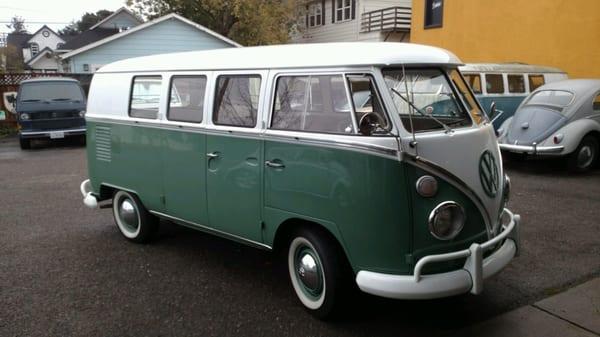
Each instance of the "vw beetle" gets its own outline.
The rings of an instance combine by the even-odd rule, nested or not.
[[[600,79],[578,79],[550,83],[540,87],[527,97],[518,108],[514,116],[506,120],[498,130],[500,149],[509,156],[523,156],[527,155],[542,156],[562,156],[567,158],[569,170],[579,172],[586,171],[593,167],[597,161],[600,149]]]

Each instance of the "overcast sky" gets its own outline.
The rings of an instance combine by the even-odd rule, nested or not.
[[[11,32],[6,26],[14,15],[20,16],[25,20],[26,28],[32,33],[38,29],[45,23],[51,28],[56,31],[62,28],[72,21],[77,20],[86,12],[95,12],[102,9],[112,10],[113,11],[125,5],[125,0],[24,0],[0,0],[0,32]]]

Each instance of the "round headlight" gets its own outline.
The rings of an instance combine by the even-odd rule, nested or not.
[[[433,177],[428,175],[424,175],[419,178],[416,183],[416,189],[419,195],[423,197],[432,197],[436,195],[438,188],[437,180]]]
[[[508,175],[505,175],[504,181],[504,185],[503,194],[504,203],[508,203],[508,202],[510,198],[511,184],[510,179]]]
[[[440,240],[450,240],[456,237],[461,231],[463,229],[466,218],[463,207],[452,201],[447,201],[438,205],[431,213],[429,219],[429,231],[434,237]]]
[[[86,112],[87,111],[83,110],[79,112],[79,116],[81,117],[85,117]]]
[[[23,113],[20,115],[20,119],[23,120],[29,120],[30,117],[29,114],[25,113]]]

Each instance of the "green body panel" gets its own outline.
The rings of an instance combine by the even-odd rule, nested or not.
[[[140,198],[146,208],[162,212],[165,211],[163,200],[164,193],[163,188],[163,161],[161,157],[163,145],[164,130],[153,128],[142,128],[130,125],[89,122],[87,132],[88,152],[88,164],[91,181],[95,192],[99,192],[101,182],[125,188],[136,193]],[[110,129],[110,142],[109,146],[110,156],[110,161],[95,159],[98,157],[96,149],[98,145],[96,138],[101,134],[95,131],[99,127],[105,127]]]
[[[263,166],[262,153],[262,140],[215,135],[207,135],[207,153],[219,154],[216,158],[208,159],[206,175],[207,179],[207,202],[209,213],[209,225],[218,230],[258,242],[262,242],[261,227],[261,178]]]
[[[171,214],[177,214],[177,217],[199,224],[208,224],[206,176],[206,135],[199,133],[182,132],[175,130],[164,130],[164,144],[162,152],[162,156],[164,163],[164,173],[163,177],[166,206],[166,213]]]
[[[456,188],[437,176],[438,186],[438,192],[435,196],[428,198],[423,197],[418,194],[415,188],[410,188],[413,208],[413,252],[409,259],[413,266],[422,256],[445,253],[469,248],[474,241],[480,243],[487,240],[487,233],[484,220],[476,205],[465,195]],[[453,240],[443,241],[437,239],[431,235],[428,225],[429,216],[434,208],[444,201],[455,201],[463,207],[466,215],[466,221],[463,230]],[[433,264],[424,270],[426,272],[439,272],[462,267],[464,260],[459,259],[450,262]],[[407,171],[408,181],[415,182],[422,176],[431,174],[415,167],[407,165]]]
[[[335,149],[319,146],[266,140],[265,145],[265,160],[277,161],[285,165],[284,169],[265,168],[265,232],[267,243],[272,239],[281,220],[286,216],[294,214],[301,217],[318,219],[319,223],[326,225],[334,235],[339,235],[354,270],[366,269],[380,272],[401,273],[409,272],[404,259],[410,248],[410,213],[404,173],[401,163],[396,159],[344,149]]]
[[[112,124],[88,121],[88,157],[89,173],[94,191],[99,194],[100,184],[110,184],[135,192],[149,209],[252,241],[271,246],[281,224],[290,219],[304,219],[325,227],[340,243],[354,271],[365,270],[394,274],[410,274],[417,259],[425,255],[451,251],[468,247],[472,242],[485,240],[485,226],[481,215],[471,201],[457,189],[438,178],[439,192],[434,198],[423,198],[415,192],[415,182],[424,172],[394,157],[346,148],[337,148],[291,140],[285,141],[257,137],[249,138],[130,125]],[[465,228],[457,238],[449,242],[437,240],[429,232],[426,222],[430,213],[441,201],[458,201],[465,209],[468,218]],[[456,266],[459,262],[433,266],[435,270]],[[278,168],[265,166],[265,160],[284,165]],[[216,153],[219,157],[208,159],[207,153]],[[110,141],[98,138],[110,134]],[[110,151],[110,161],[106,160],[105,152]]]

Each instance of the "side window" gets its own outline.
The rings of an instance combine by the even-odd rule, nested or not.
[[[256,124],[261,81],[260,75],[220,75],[217,80],[213,116],[213,123],[217,125],[224,125],[244,127],[254,127]]]
[[[543,75],[530,75],[532,74],[528,75],[529,80],[529,84],[530,92],[532,92],[539,87],[545,84],[545,80]]]
[[[277,79],[275,100],[270,128],[275,129],[332,133],[354,133],[350,106],[345,89],[342,75],[321,75],[319,76],[282,76]]]
[[[509,88],[509,93],[524,93],[526,92],[525,87],[524,75],[507,75],[508,84]]]
[[[197,123],[202,122],[202,118],[206,85],[207,80],[205,76],[172,76],[171,83],[169,105],[167,116],[168,120]]]
[[[485,75],[486,83],[486,90],[488,94],[500,94],[504,93],[504,87],[503,78],[501,74],[487,74]]]
[[[384,109],[374,83],[372,76],[368,75],[348,75],[348,81],[357,121],[361,121],[362,118],[369,118],[364,116],[370,114],[375,116],[373,120],[378,126],[374,133],[378,131],[383,132],[389,129],[389,126]]]
[[[129,115],[133,117],[151,119],[156,119],[158,114],[159,106],[161,84],[162,80],[160,76],[136,76],[133,80],[132,85],[129,110]]]
[[[596,111],[600,112],[600,94],[597,94],[593,102],[593,110]]]
[[[480,94],[482,93],[481,84],[481,78],[479,74],[463,74],[464,77],[467,82],[471,88],[474,94]]]

